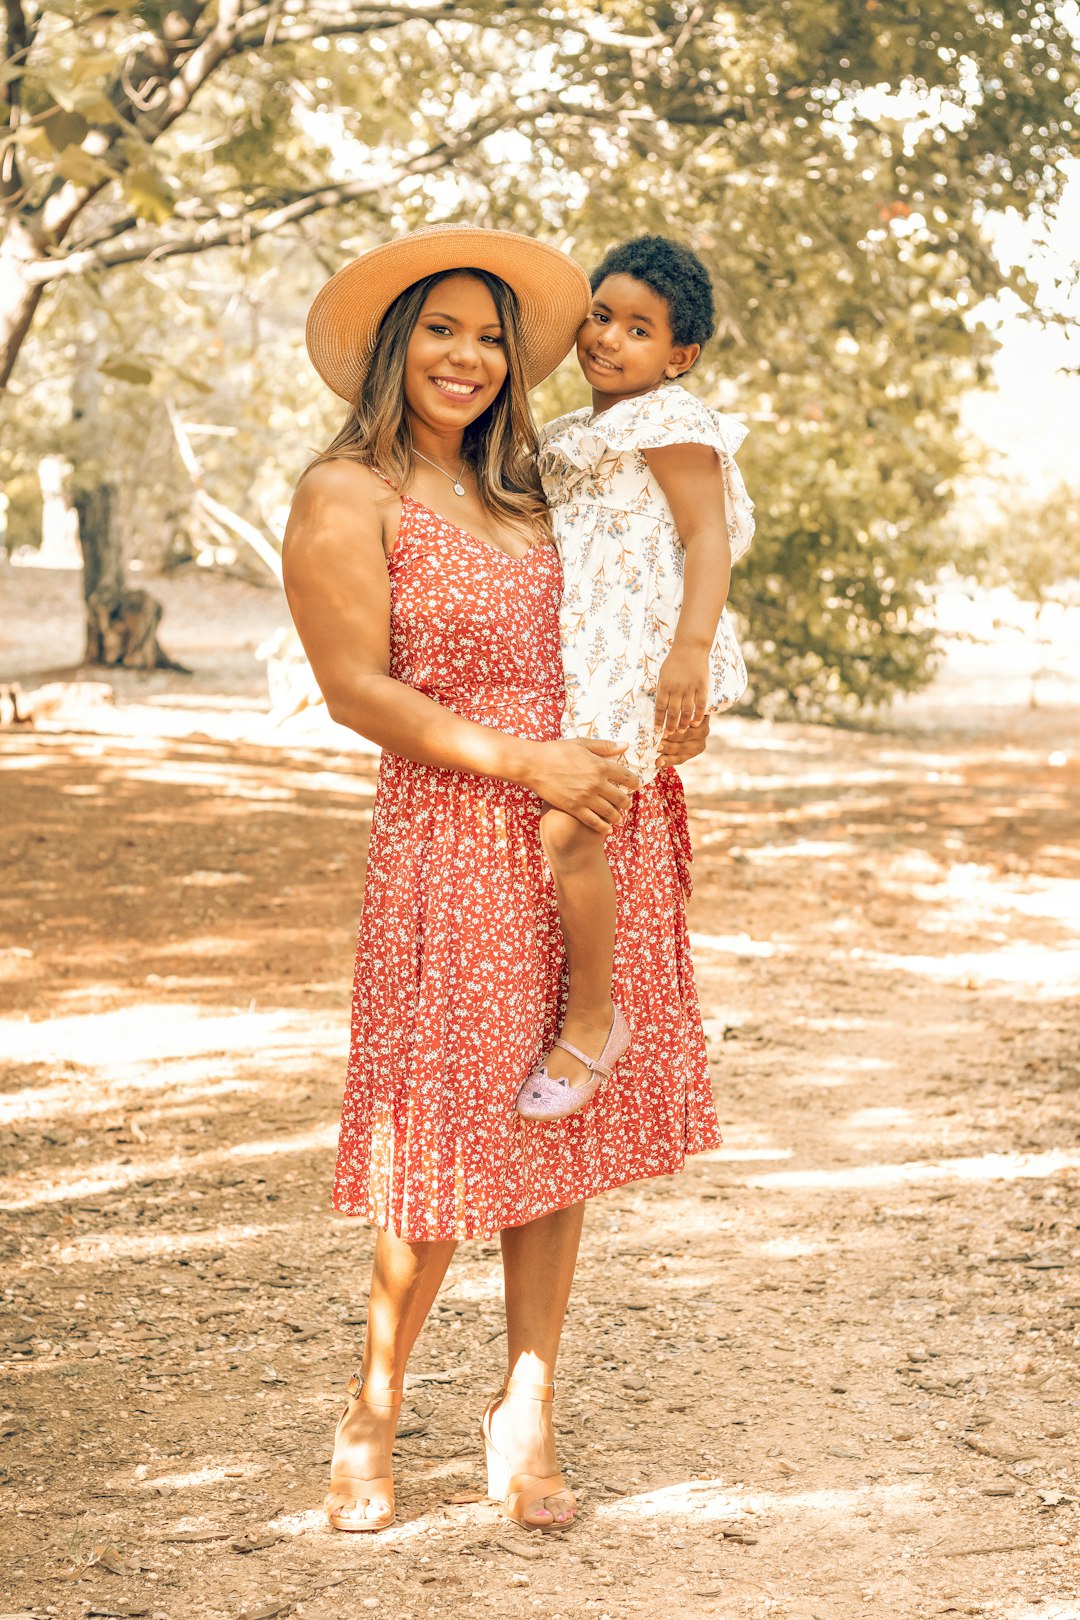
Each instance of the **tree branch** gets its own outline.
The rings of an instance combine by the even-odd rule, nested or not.
[[[442,142],[425,153],[400,165],[394,172],[377,181],[359,180],[293,194],[262,205],[271,211],[254,221],[246,216],[231,221],[218,216],[203,222],[187,237],[165,240],[144,238],[104,253],[86,247],[27,265],[26,278],[35,285],[46,285],[68,276],[100,271],[122,265],[196,254],[215,247],[242,246],[328,208],[379,195],[405,179],[437,172],[459,160],[469,149],[524,115],[514,106],[465,131],[454,141]]]
[[[6,26],[4,61],[8,63],[14,62],[28,53],[33,38],[20,0],[5,0]],[[9,105],[8,124],[13,125],[12,115],[17,111],[20,99],[20,89],[18,77],[7,82],[4,93]]]
[[[27,58],[33,39],[33,32],[28,23],[20,0],[4,0],[6,16],[6,34],[3,60],[5,64],[12,64]],[[3,153],[0,159],[0,195],[10,198],[22,189],[22,181],[18,165],[16,148],[13,142]],[[0,85],[0,107],[6,100],[7,106],[3,124],[12,131],[19,125],[21,104],[21,75],[17,74]]]
[[[409,21],[476,20],[450,0],[436,0],[428,5],[387,7],[382,5],[348,4],[343,15],[275,26],[284,13],[284,0],[270,0],[270,3],[243,10],[241,0],[221,0],[218,18],[167,85],[167,94],[153,114],[137,119],[142,134],[151,141],[159,137],[185,111],[198,91],[224,59],[250,49],[263,49],[333,35],[361,35],[394,27]],[[517,5],[508,5],[504,11],[519,9]]]
[[[157,139],[188,107],[193,97],[227,55],[242,25],[241,0],[219,0],[218,14],[214,24],[185,59],[179,69],[165,83],[165,94],[159,106],[147,113],[135,113],[135,122],[142,135],[150,141]]]
[[[140,222],[138,216],[131,214],[119,218],[93,235],[76,240],[71,246],[71,252],[86,251],[99,247],[136,228]]]
[[[360,35],[416,20],[474,22],[491,19],[461,8],[451,0],[439,0],[413,7],[347,3],[345,19],[310,21],[275,29],[274,22],[284,15],[285,0],[276,0],[244,10],[244,0],[219,0],[218,15],[212,27],[191,47],[195,21],[206,8],[207,0],[178,0],[176,15],[185,29],[173,39],[155,38],[152,48],[135,59],[142,69],[122,76],[111,88],[110,96],[121,117],[129,118],[144,139],[153,144],[189,107],[194,97],[224,60],[245,50],[301,42],[326,35]],[[110,182],[105,181],[84,189],[61,181],[47,200],[45,227],[54,244],[59,245],[84,207]],[[201,233],[187,245],[165,244],[157,257],[203,251]],[[497,19],[503,23],[512,12],[529,10],[520,0],[510,0]],[[108,259],[108,263],[133,262],[152,253],[152,245],[124,257]],[[173,76],[162,76],[169,61],[178,59],[185,51],[189,52]],[[153,108],[139,103],[163,86],[165,94]],[[233,227],[216,245],[245,240]],[[93,239],[93,246],[122,233],[111,228]],[[0,170],[0,195],[17,192],[18,184],[5,185]],[[21,18],[22,0],[3,0]],[[3,160],[14,168],[14,146]]]
[[[211,495],[206,489],[202,467],[196,455],[186,428],[170,399],[166,397],[164,402],[181,460],[194,486],[196,502],[216,525],[232,538],[238,537],[251,547],[280,583],[282,578],[281,551],[254,525]]]
[[[379,27],[397,26],[405,22],[450,20],[474,23],[478,21],[477,15],[449,0],[432,0],[429,4],[388,6],[375,4],[348,3],[336,13],[320,19],[309,19],[304,25],[312,30],[296,37],[311,38],[326,34],[348,32],[365,33]],[[240,48],[246,48],[249,43],[272,44],[282,41],[284,29],[273,27],[285,14],[286,0],[270,0],[246,11],[241,19],[245,38]],[[518,0],[504,7],[504,12],[524,9]]]
[[[272,24],[264,30],[247,32],[237,37],[227,54],[238,54],[250,49],[261,50],[333,36],[359,36],[398,26],[404,18],[395,14],[360,26],[354,20],[332,23],[317,21],[275,28]],[[455,10],[451,2],[439,8],[448,20]],[[433,16],[432,20],[444,20]]]

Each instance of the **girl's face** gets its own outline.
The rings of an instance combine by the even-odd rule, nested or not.
[[[607,276],[594,293],[590,310],[577,336],[577,356],[583,372],[595,395],[602,395],[607,403],[645,393],[688,370],[700,352],[700,345],[675,345],[667,302],[644,283],[626,273]]]
[[[476,278],[465,273],[448,276],[430,291],[407,344],[404,378],[405,398],[410,414],[441,436],[460,437],[461,432],[493,403],[505,382],[508,367],[500,319],[491,291]]]

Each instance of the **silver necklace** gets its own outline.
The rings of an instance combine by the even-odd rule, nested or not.
[[[456,478],[432,460],[414,449],[413,454],[426,462],[445,476],[451,481],[454,493],[459,496],[465,496],[466,492],[461,480],[466,464],[464,460]]]

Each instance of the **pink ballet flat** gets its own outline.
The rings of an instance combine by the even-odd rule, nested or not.
[[[572,1086],[566,1077],[551,1078],[547,1070],[547,1059],[533,1069],[520,1088],[516,1101],[517,1112],[528,1120],[551,1120],[567,1117],[582,1110],[594,1096],[630,1044],[631,1032],[622,1012],[616,1005],[611,1027],[603,1051],[598,1059],[594,1059],[560,1037],[554,1041],[553,1046],[562,1048],[586,1065],[591,1072],[591,1078],[579,1086]]]

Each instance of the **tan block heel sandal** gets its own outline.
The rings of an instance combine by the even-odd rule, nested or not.
[[[507,1394],[527,1396],[545,1403],[553,1401],[555,1386],[553,1382],[541,1384],[508,1377],[501,1393],[489,1405],[482,1423],[487,1466],[487,1490],[489,1498],[498,1504],[506,1517],[528,1529],[544,1533],[566,1530],[573,1521],[572,1517],[560,1524],[553,1515],[549,1523],[538,1523],[527,1518],[545,1499],[567,1489],[565,1478],[561,1472],[548,1476],[540,1476],[513,1471],[511,1465],[494,1444],[491,1432],[491,1419]]]
[[[334,1529],[350,1532],[373,1532],[383,1530],[393,1523],[395,1515],[395,1502],[392,1476],[363,1479],[332,1464],[329,1490],[324,1502],[329,1523]],[[337,1427],[339,1433],[356,1400],[384,1410],[395,1410],[402,1405],[403,1391],[386,1388],[373,1388],[354,1373],[347,1386],[348,1402]],[[367,1517],[364,1510],[369,1503],[384,1497],[388,1503],[388,1511],[374,1517]],[[348,1503],[355,1504],[354,1511],[348,1512]]]

